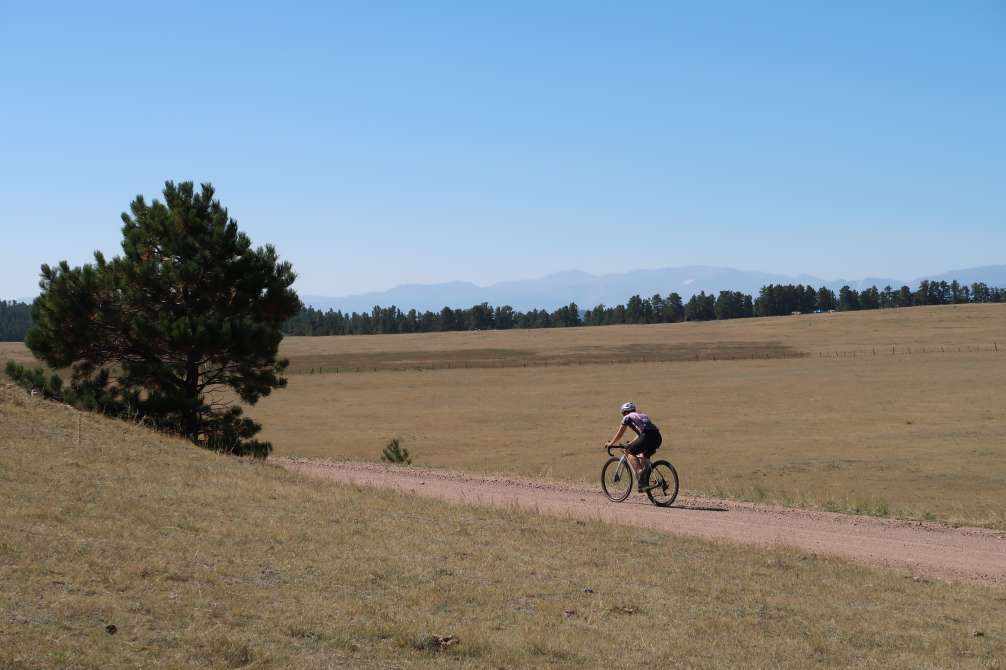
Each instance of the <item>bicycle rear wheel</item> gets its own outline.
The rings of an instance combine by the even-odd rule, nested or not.
[[[605,464],[602,469],[601,478],[602,487],[608,498],[614,502],[620,502],[628,498],[635,483],[635,478],[631,469],[623,459],[612,457]]]
[[[674,466],[665,460],[653,462],[648,483],[649,488],[646,493],[653,504],[664,507],[670,506],[676,498],[679,490],[679,479]]]

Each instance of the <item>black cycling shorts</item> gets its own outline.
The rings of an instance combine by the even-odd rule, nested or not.
[[[635,456],[643,455],[647,458],[651,457],[657,449],[661,446],[662,440],[660,432],[656,430],[648,430],[637,436],[627,447],[627,451],[631,454]]]

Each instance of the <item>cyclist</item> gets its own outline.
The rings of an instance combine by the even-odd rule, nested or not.
[[[631,401],[623,404],[621,408],[622,419],[620,427],[612,440],[605,445],[606,448],[616,443],[623,435],[627,427],[636,433],[636,438],[626,446],[627,459],[637,478],[639,492],[645,491],[647,486],[650,472],[650,458],[662,443],[662,437],[658,428],[647,415],[638,412],[635,404]]]

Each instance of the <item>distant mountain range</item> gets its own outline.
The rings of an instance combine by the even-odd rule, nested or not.
[[[437,311],[444,307],[463,308],[484,302],[494,305],[509,305],[519,310],[538,308],[554,309],[575,301],[582,310],[602,303],[607,305],[624,304],[630,296],[637,294],[648,297],[657,292],[664,296],[675,291],[686,299],[698,292],[717,293],[721,290],[736,290],[755,295],[765,284],[809,284],[815,287],[826,286],[836,291],[844,285],[860,290],[874,285],[881,289],[888,285],[896,288],[905,285],[915,288],[923,279],[951,281],[955,279],[964,284],[983,282],[991,286],[1006,287],[1006,264],[963,269],[919,277],[911,280],[872,277],[856,280],[828,280],[809,275],[794,276],[707,266],[695,266],[632,271],[616,274],[596,275],[576,270],[556,273],[536,279],[506,281],[486,286],[461,281],[445,283],[400,285],[386,291],[334,297],[301,295],[302,302],[317,309],[333,309],[349,312],[369,311],[374,305],[389,306],[394,305],[404,310]]]

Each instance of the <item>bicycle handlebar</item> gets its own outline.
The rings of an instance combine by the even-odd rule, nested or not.
[[[615,444],[606,446],[607,451],[612,458],[615,455],[612,453],[612,449],[619,449],[626,450],[628,446],[627,444]]]

